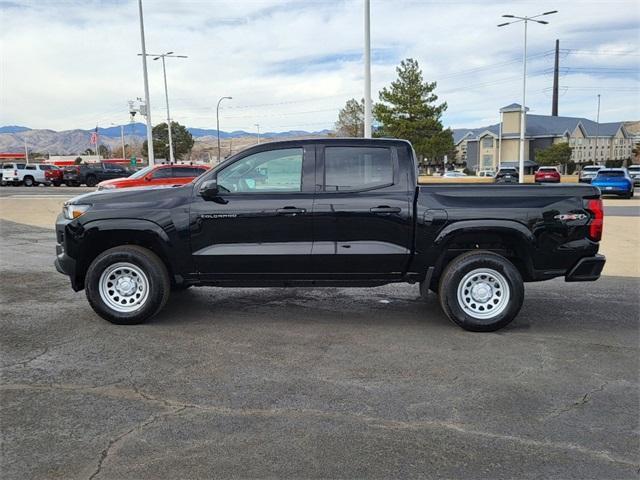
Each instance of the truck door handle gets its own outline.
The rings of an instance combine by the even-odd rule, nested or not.
[[[401,213],[401,208],[399,207],[379,206],[370,209],[370,212],[377,214]]]
[[[292,215],[292,216],[300,214],[304,214],[306,213],[306,209],[302,208],[298,208],[294,206],[286,206],[286,207],[275,210],[278,215]]]

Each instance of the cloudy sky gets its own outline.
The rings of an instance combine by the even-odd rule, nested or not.
[[[560,115],[595,118],[598,92],[602,97],[601,121],[640,120],[640,2],[636,0],[615,1],[487,1],[371,0],[373,100],[381,88],[395,78],[395,68],[402,58],[417,58],[428,81],[438,81],[437,95],[449,104],[444,123],[453,127],[477,127],[498,121],[498,107],[521,100],[523,24],[497,28],[503,14],[532,15],[557,8],[560,13],[547,17],[551,24],[529,26],[528,105],[533,113],[550,114],[554,40],[561,39]],[[144,0],[147,50],[152,53],[174,51],[190,58],[168,60],[167,66],[172,119],[192,127],[215,128],[215,104],[219,96],[232,96],[221,111],[221,130],[245,130],[278,131],[294,129],[315,130],[333,127],[338,111],[348,98],[362,96],[363,1],[359,0]],[[127,101],[143,95],[137,4],[136,0],[0,0],[0,123],[60,130],[128,122]],[[157,124],[166,114],[160,62],[149,61],[152,119]]]

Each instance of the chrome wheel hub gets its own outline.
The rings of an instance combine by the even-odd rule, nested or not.
[[[99,292],[102,300],[107,306],[116,311],[123,313],[128,313],[133,312],[143,307],[149,295],[149,282],[147,277],[143,270],[138,266],[127,262],[119,262],[106,268],[102,274],[99,281]]]
[[[474,318],[481,319],[490,319],[497,316],[507,308],[510,298],[510,292],[509,285],[504,276],[495,270],[487,268],[481,268],[472,271],[465,275],[460,282],[457,289],[457,296],[459,304],[465,312],[465,313]]]

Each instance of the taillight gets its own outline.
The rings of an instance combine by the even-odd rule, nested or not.
[[[603,227],[603,221],[604,215],[603,204],[601,199],[592,199],[588,200],[586,209],[591,213],[593,217],[589,224],[589,238],[594,241],[600,241],[602,237]]]

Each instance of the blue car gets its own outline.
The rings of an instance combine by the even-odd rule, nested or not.
[[[604,168],[599,170],[596,176],[591,183],[594,186],[598,187],[603,195],[617,195],[626,198],[631,198],[634,194],[634,183],[628,172],[625,168]]]

